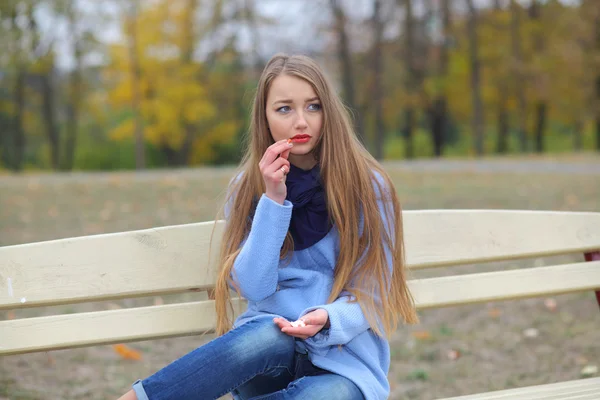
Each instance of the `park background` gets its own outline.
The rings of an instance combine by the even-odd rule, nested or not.
[[[260,71],[269,57],[278,52],[308,54],[322,65],[354,116],[353,123],[367,149],[381,162],[395,183],[404,209],[514,209],[600,212],[600,0],[0,0],[0,246],[71,237],[213,220],[243,148],[251,101]],[[598,375],[599,346],[596,338],[600,315],[593,293],[580,294],[421,311],[421,325],[401,328],[392,340],[392,399],[428,399]],[[192,337],[132,343],[124,347],[104,346],[0,358],[0,400],[108,399],[117,397],[133,383],[207,340]],[[557,261],[581,261],[584,255],[459,267],[442,271],[414,271],[414,277],[545,265]],[[113,307],[112,303],[100,302],[58,308],[65,313]],[[50,309],[1,312],[0,319],[42,315]],[[169,297],[125,301],[115,306],[168,303]]]

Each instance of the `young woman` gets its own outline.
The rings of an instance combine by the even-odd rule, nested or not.
[[[261,76],[253,106],[248,148],[239,171],[231,182],[224,207],[225,229],[221,251],[221,270],[216,287],[217,338],[178,359],[144,380],[138,380],[120,400],[215,399],[231,392],[235,399],[386,399],[389,395],[388,372],[391,356],[387,339],[400,322],[417,323],[417,317],[413,300],[406,283],[401,210],[393,184],[385,172],[358,141],[346,109],[318,65],[308,57],[277,54],[267,64]],[[230,294],[232,288],[248,300],[248,309],[232,322]]]

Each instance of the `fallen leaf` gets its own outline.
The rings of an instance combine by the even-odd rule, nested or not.
[[[582,377],[590,377],[596,375],[598,372],[598,367],[595,365],[587,365],[580,372]]]
[[[577,356],[575,359],[576,364],[579,365],[583,365],[587,364],[588,360],[586,357],[581,356]]]
[[[24,213],[20,215],[20,219],[23,223],[27,224],[31,223],[32,219],[30,214],[28,213]]]
[[[565,202],[570,206],[576,206],[579,204],[579,200],[577,196],[573,194],[567,194],[565,198]]]
[[[452,349],[447,352],[447,358],[453,361],[458,359],[460,356],[460,352],[457,350]]]
[[[52,206],[52,207],[48,209],[48,215],[53,218],[56,218],[59,214],[58,210],[56,206]]]
[[[107,308],[110,310],[115,310],[123,308],[119,305],[115,303],[108,303]]]
[[[100,216],[103,221],[107,221],[111,218],[112,214],[112,210],[108,208],[106,208],[101,211]]]
[[[552,312],[556,311],[557,307],[557,301],[552,298],[547,298],[546,300],[545,298],[544,304],[548,310]]]
[[[8,320],[12,320],[16,318],[15,313],[12,311],[8,311],[7,314],[7,318]]]
[[[27,185],[29,190],[32,191],[37,191],[40,187],[39,181],[37,180],[30,180]]]
[[[431,335],[429,331],[414,331],[413,333],[412,331],[412,336],[416,338],[417,339],[423,340],[430,339],[431,337]]]
[[[117,354],[119,354],[122,358],[132,360],[141,360],[142,356],[140,352],[133,349],[123,344],[115,344],[117,345],[113,345],[113,348]]]
[[[500,309],[496,308],[492,308],[488,310],[488,315],[493,318],[498,318],[501,314],[502,316],[502,312]]]
[[[539,336],[539,331],[535,328],[529,328],[523,331],[524,336],[530,338],[534,338]]]
[[[159,305],[163,305],[164,303],[164,299],[163,301],[162,297],[155,297],[154,300],[154,305],[158,306]]]

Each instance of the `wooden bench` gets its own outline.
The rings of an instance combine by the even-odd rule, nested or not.
[[[587,261],[558,265],[416,279],[409,281],[420,310],[440,307],[596,290],[600,288],[600,213],[482,210],[433,210],[429,211],[404,211],[404,218],[408,264],[413,269],[429,268],[575,253],[586,257]],[[26,308],[211,290],[216,278],[215,260],[224,223],[217,223],[211,260],[207,256],[214,222],[208,222],[109,234],[80,237],[12,246],[0,247],[0,311]],[[16,319],[0,321],[0,355],[5,356],[33,352],[208,333],[214,328],[215,318],[212,300],[150,306]],[[573,381],[467,396],[460,399],[600,399],[600,378],[587,378]]]

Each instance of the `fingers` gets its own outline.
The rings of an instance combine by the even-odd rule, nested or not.
[[[285,178],[290,169],[290,162],[284,158],[280,157],[262,171],[263,177],[275,183],[280,182]]]
[[[304,340],[317,334],[321,328],[318,326],[308,326],[310,325],[294,327],[291,322],[284,318],[278,318],[273,318],[273,322],[275,322],[281,331],[287,335],[299,338]]]
[[[278,325],[282,332],[290,336],[296,337],[304,340],[313,336],[319,332],[322,328],[322,325],[309,325],[310,320],[302,317],[302,321],[307,325],[296,325],[285,319],[286,318],[277,317],[272,320]]]
[[[288,159],[289,155],[291,151],[291,147],[290,149],[286,150],[285,151],[281,153],[280,157],[286,159]]]
[[[312,325],[308,325],[304,327],[297,326],[299,327],[285,327],[281,329],[283,333],[285,333],[291,336],[297,337],[302,339],[306,339],[313,336],[318,333],[321,327]]]
[[[270,165],[274,161],[283,153],[288,149],[288,155],[293,144],[287,142],[287,140],[281,140],[268,147],[259,163],[261,169]]]
[[[280,329],[282,329],[286,327],[291,327],[291,323],[284,318],[274,318],[273,321],[277,324]]]

